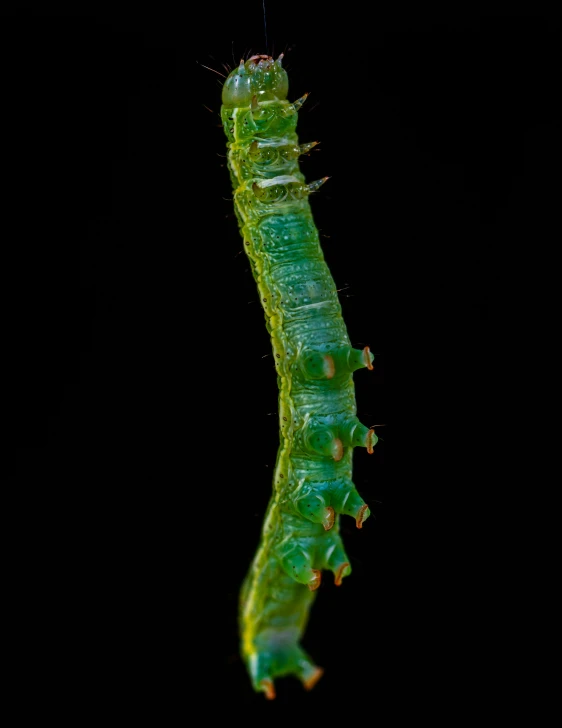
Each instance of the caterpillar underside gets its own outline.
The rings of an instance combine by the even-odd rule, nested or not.
[[[280,443],[274,475],[273,492],[262,530],[262,539],[241,592],[240,609],[241,649],[255,690],[264,692],[269,700],[275,697],[274,678],[295,674],[309,690],[323,673],[299,645],[323,570],[333,571],[336,586],[352,571],[339,534],[339,514],[352,516],[360,529],[370,511],[352,483],[352,448],[365,447],[371,453],[378,437],[357,419],[352,372],[361,368],[372,369],[373,356],[367,347],[355,350],[350,344],[335,286],[322,253],[308,198],[328,178],[306,184],[297,160],[317,143],[299,144],[296,132],[298,111],[306,96],[291,104],[287,99],[288,81],[281,60],[260,55],[243,62],[229,76],[223,88],[222,122],[228,139],[228,163],[234,191],[235,208],[245,247],[257,285],[271,339],[278,378]]]

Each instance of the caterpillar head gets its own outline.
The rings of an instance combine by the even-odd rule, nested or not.
[[[251,105],[254,96],[259,100],[283,100],[287,98],[288,90],[288,75],[282,67],[282,53],[277,60],[265,55],[252,56],[247,62],[241,61],[239,67],[232,71],[224,83],[222,94],[223,105],[227,107],[246,107]]]

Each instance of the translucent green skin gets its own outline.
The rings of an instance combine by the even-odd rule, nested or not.
[[[271,498],[263,528],[262,540],[243,587],[240,606],[241,649],[255,690],[263,691],[269,699],[275,696],[273,678],[294,673],[309,690],[322,673],[298,644],[324,568],[334,572],[336,585],[352,571],[339,534],[339,513],[354,517],[359,528],[370,512],[351,481],[353,446],[366,446],[371,453],[377,437],[357,420],[352,371],[362,367],[372,368],[372,354],[351,348],[334,283],[324,260],[307,196],[324,181],[307,186],[298,166],[298,156],[312,145],[299,146],[296,132],[297,112],[303,100],[290,104],[285,98],[289,86],[279,61],[258,55],[232,72],[224,87],[221,117],[228,140],[228,161],[234,192],[235,209],[271,337],[278,377],[280,440]]]

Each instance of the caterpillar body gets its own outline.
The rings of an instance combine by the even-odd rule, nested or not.
[[[352,373],[359,368],[373,369],[370,348],[355,349],[351,346],[334,283],[322,253],[308,198],[328,177],[307,185],[297,160],[317,143],[299,144],[296,132],[298,112],[307,95],[292,103],[288,101],[288,77],[279,59],[257,54],[232,71],[223,85],[221,119],[228,141],[228,163],[234,194],[234,205],[245,248],[256,281],[272,343],[279,388],[279,416],[280,444],[273,479],[273,490],[263,526],[261,542],[241,591],[239,620],[242,653],[255,691],[262,691],[269,700],[275,697],[274,678],[290,675],[298,677],[306,689],[311,689],[323,673],[299,645],[323,570],[332,570],[336,586],[352,571],[339,534],[339,515],[352,516],[360,529],[370,511],[352,482],[352,448],[361,446],[372,452],[378,437],[357,419]]]

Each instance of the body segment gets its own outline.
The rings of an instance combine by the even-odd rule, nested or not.
[[[255,56],[231,73],[224,86],[221,117],[228,140],[228,163],[234,191],[235,208],[246,252],[250,261],[271,338],[278,379],[280,444],[273,480],[273,492],[262,530],[262,539],[240,595],[240,624],[242,651],[255,689],[263,691],[269,699],[275,696],[274,678],[292,673],[310,690],[322,673],[299,645],[313,600],[325,569],[333,572],[336,585],[352,571],[339,534],[339,514],[352,516],[360,529],[370,512],[352,482],[352,448],[363,445],[370,453],[377,439],[373,431],[357,420],[352,371],[372,367],[373,357],[367,347],[361,351],[351,347],[334,283],[323,257],[308,198],[327,178],[307,185],[299,168],[298,156],[309,151],[315,143],[299,144],[296,132],[298,110],[306,97],[293,103],[287,102],[288,81],[280,59],[276,61],[266,56]]]

